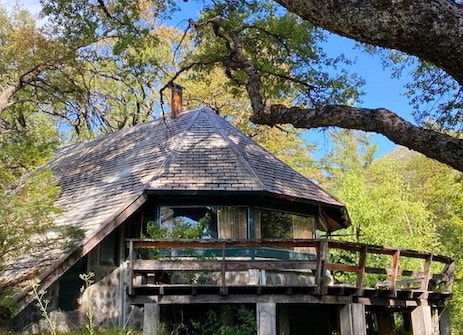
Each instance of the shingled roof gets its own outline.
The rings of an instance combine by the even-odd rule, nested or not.
[[[46,166],[52,170],[61,191],[57,205],[63,212],[54,220],[59,227],[71,226],[82,233],[82,249],[84,253],[90,249],[85,247],[93,237],[114,222],[128,208],[136,206],[147,191],[217,191],[264,192],[299,199],[344,212],[345,208],[341,203],[318,186],[292,169],[252,141],[207,107],[184,112],[176,119],[165,118],[139,125],[61,149],[56,153],[56,158]],[[49,251],[40,255],[42,259],[27,257],[7,268],[0,277],[0,281],[23,277],[28,273],[33,273],[42,278],[49,274],[70,255],[51,246]],[[341,225],[349,224],[346,219]]]

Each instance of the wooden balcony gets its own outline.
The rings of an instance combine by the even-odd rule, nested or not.
[[[442,305],[451,294],[451,290],[455,261],[448,257],[431,253],[330,240],[289,240],[285,239],[265,240],[221,240],[128,239],[127,244],[129,253],[128,264],[128,294],[133,297],[154,296],[184,296],[209,295],[242,297],[236,301],[246,302],[245,297],[252,300],[254,296],[268,295],[279,296],[281,300],[286,296],[312,296],[314,302],[327,303],[341,303],[345,300],[373,304],[381,300],[383,305],[395,300],[411,306],[420,300],[425,299],[436,305]]]

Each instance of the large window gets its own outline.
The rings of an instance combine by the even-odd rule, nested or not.
[[[155,228],[150,231],[156,235],[150,237],[167,238],[224,238],[228,239],[267,238],[310,239],[314,237],[316,222],[314,216],[306,216],[280,211],[257,208],[253,210],[253,220],[250,226],[248,220],[248,208],[243,206],[195,206],[168,205],[159,207],[158,218]]]
[[[254,219],[256,230],[256,238],[277,238],[300,239],[310,239],[314,237],[315,228],[316,226],[314,217],[310,216],[303,216],[285,212],[268,210],[266,209],[256,209],[255,212]],[[315,249],[308,247],[295,247],[294,251],[306,253],[313,253]]]
[[[256,238],[283,238],[306,239],[313,238],[314,235],[315,221],[314,217],[308,216],[303,216],[279,211],[275,211],[264,209],[256,209],[254,217],[256,229]]]
[[[160,236],[156,237],[187,238],[247,238],[247,207],[215,206],[161,206],[159,212],[159,224],[158,228],[150,231],[157,231]]]

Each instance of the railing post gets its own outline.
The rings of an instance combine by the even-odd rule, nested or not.
[[[227,295],[226,278],[226,242],[223,242],[222,245],[222,270],[221,277],[222,285],[220,289],[220,293],[223,295]]]
[[[454,274],[456,265],[456,261],[454,259],[452,262],[447,265],[444,271],[444,277],[446,281],[445,286],[445,291],[450,292],[451,292],[453,284]]]
[[[432,273],[431,272],[431,265],[433,257],[432,253],[431,255],[430,253],[425,259],[423,267],[423,277],[421,283],[420,289],[423,290],[428,290],[429,282],[431,278]]]
[[[389,281],[389,286],[392,290],[396,291],[396,284],[398,271],[400,254],[400,250],[396,250],[392,256],[391,263],[391,272],[388,279]]]
[[[134,270],[133,272],[134,264],[134,255],[133,242],[131,239],[129,242],[129,251],[128,274],[128,293],[129,295],[133,295],[133,283],[134,277],[133,279]]]
[[[356,283],[356,287],[360,289],[361,288],[363,287],[363,284],[365,276],[366,254],[367,256],[367,246],[364,246],[359,252],[359,260],[357,278]]]
[[[326,270],[326,264],[328,260],[329,256],[328,241],[324,240],[320,241],[317,247],[317,264],[316,275],[315,282],[316,280],[317,290],[318,294],[323,295],[327,293],[327,285],[325,280]]]

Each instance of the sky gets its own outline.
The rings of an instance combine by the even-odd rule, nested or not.
[[[402,94],[403,86],[406,79],[392,79],[388,69],[383,69],[379,56],[371,55],[364,52],[357,48],[354,41],[330,33],[326,46],[326,50],[329,55],[336,56],[343,53],[351,59],[355,59],[355,64],[351,67],[351,71],[357,73],[364,79],[366,83],[362,90],[364,94],[361,98],[362,102],[358,107],[373,108],[377,108],[381,107],[389,109],[409,121],[413,122],[407,100]],[[331,148],[328,132],[320,129],[312,129],[304,132],[304,137],[311,143],[316,143],[319,150],[313,154],[318,158]],[[180,29],[184,29],[187,24],[186,18],[197,18],[198,14],[198,5],[195,1],[182,2],[182,12],[172,18],[171,24]],[[33,13],[38,15],[41,7],[39,0],[0,0],[0,4],[9,9],[19,2],[24,7]],[[394,149],[397,146],[382,135],[374,135],[373,142],[378,145],[378,150],[377,157],[382,155]]]

